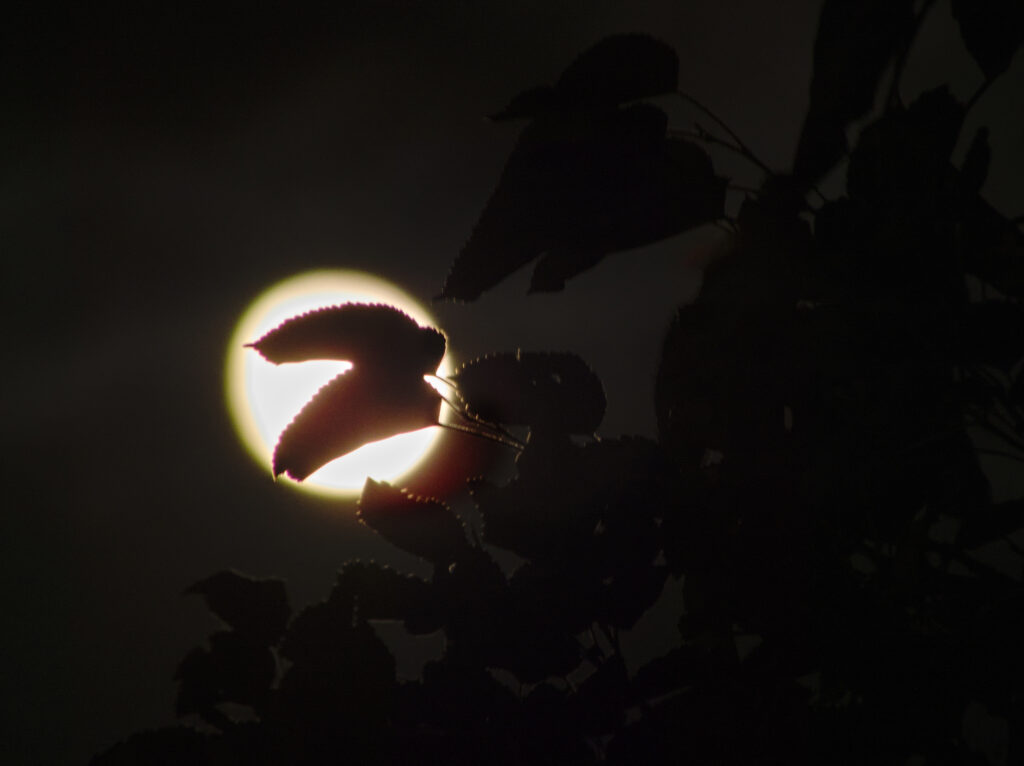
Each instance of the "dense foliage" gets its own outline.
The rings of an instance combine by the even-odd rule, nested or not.
[[[556,82],[518,95],[496,118],[529,120],[490,201],[444,284],[442,297],[469,301],[534,259],[533,290],[554,290],[607,255],[714,221],[729,230],[729,250],[708,268],[700,295],[668,321],[656,391],[658,439],[596,437],[606,402],[599,381],[583,361],[570,354],[496,354],[471,363],[453,376],[469,417],[492,433],[527,433],[508,483],[475,480],[470,489],[483,523],[479,540],[445,504],[368,480],[359,506],[362,521],[397,547],[434,565],[429,580],[358,560],[344,564],[328,599],[290,616],[281,583],[223,572],[191,587],[227,625],[179,665],[178,713],[206,723],[138,734],[95,759],[94,764],[244,764],[409,763],[485,764],[672,764],[1020,762],[1024,727],[1024,597],[1020,580],[977,552],[1024,527],[1024,499],[995,501],[978,457],[984,448],[1024,461],[1024,234],[978,194],[990,163],[987,133],[979,130],[959,168],[950,159],[970,105],[940,87],[904,103],[897,82],[920,17],[909,0],[826,1],[816,44],[811,99],[792,174],[766,174],[732,220],[708,150],[753,154],[724,124],[683,136],[650,99],[677,97],[675,54],[644,35],[614,36],[584,53]],[[1024,35],[1017,3],[953,2],[966,45],[989,80],[1001,74]],[[630,673],[618,639],[670,588],[681,588],[684,606],[675,649]],[[443,631],[446,651],[415,681],[398,682],[393,656],[372,628],[377,620],[399,620],[412,635]],[[846,195],[827,201],[813,190],[823,175],[846,162]],[[894,83],[882,107],[848,149],[847,127],[870,112],[888,73]],[[491,555],[497,548],[516,554],[522,563],[508,576]],[[979,719],[993,732],[978,740]]]

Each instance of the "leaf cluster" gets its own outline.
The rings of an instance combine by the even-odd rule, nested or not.
[[[391,544],[433,565],[426,580],[363,561],[344,565],[329,598],[288,619],[279,585],[224,572],[192,587],[228,625],[179,668],[179,712],[201,716],[210,733],[180,727],[136,736],[96,759],[96,764],[157,763],[166,752],[192,763],[364,763],[541,764],[984,763],[1001,747],[1004,763],[1019,760],[1024,606],[1016,535],[1024,525],[1024,500],[994,500],[983,458],[987,451],[1018,465],[1024,458],[1023,234],[980,195],[992,151],[980,130],[959,168],[950,160],[969,108],[941,87],[903,104],[897,80],[929,2],[916,16],[912,3],[825,1],[816,46],[810,105],[791,174],[766,174],[732,221],[729,253],[708,269],[700,295],[669,321],[656,382],[657,439],[597,437],[606,399],[594,371],[572,353],[493,354],[465,365],[452,379],[468,418],[491,436],[525,428],[514,477],[502,484],[481,478],[469,484],[481,525],[474,534],[446,504],[368,480],[360,505],[360,520]],[[554,289],[607,254],[724,217],[724,186],[704,149],[670,139],[662,110],[638,100],[676,89],[675,56],[657,40],[626,34],[586,50],[554,84],[521,93],[495,119],[531,119],[443,290],[444,298],[471,300],[536,258],[533,289]],[[952,4],[967,46],[989,80],[1003,70],[1024,35],[1019,16],[1000,0]],[[621,639],[668,589],[682,589],[676,648],[655,659],[627,657]],[[399,620],[412,635],[443,631],[446,650],[413,682],[396,679],[392,655],[371,628],[376,620]],[[1009,735],[982,748],[965,731],[968,712],[980,705]],[[891,96],[848,150],[847,128],[870,111],[887,71],[895,71]],[[847,167],[844,196],[821,202],[808,193],[840,161]],[[984,553],[995,546],[1010,553],[1016,572]],[[520,561],[509,574],[494,559],[499,548]]]

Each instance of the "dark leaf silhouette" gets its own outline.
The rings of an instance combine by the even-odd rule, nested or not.
[[[997,504],[991,504],[983,508],[978,508],[963,517],[957,536],[957,542],[969,550],[999,540],[1024,528],[1024,501],[1018,499]]]
[[[989,132],[987,127],[981,127],[976,132],[969,147],[961,168],[961,182],[964,190],[973,193],[979,192],[987,178],[991,157],[991,150],[988,138]]]
[[[178,764],[194,764],[198,766],[215,763],[212,753],[216,748],[211,746],[217,744],[215,735],[198,731],[194,727],[181,726],[140,732],[131,736],[90,761],[90,766],[174,766]]]
[[[903,45],[907,43],[914,24],[913,0],[826,0],[822,8],[814,50],[814,71],[811,84],[810,103],[798,144],[793,173],[798,182],[808,186],[814,183],[840,159],[847,149],[845,130],[848,124],[867,113],[874,102],[875,94],[886,67]]]
[[[381,304],[359,304],[351,303],[315,310],[289,319],[249,345],[274,364],[324,359],[350,361],[357,368],[371,368],[400,375],[416,372],[422,374],[435,372],[445,353],[445,336],[436,329],[420,326],[411,317],[393,307]]]
[[[279,579],[253,579],[230,570],[223,570],[190,586],[184,593],[202,595],[213,612],[237,632],[265,646],[273,644],[283,633],[290,615],[290,611],[284,581]]]
[[[400,378],[387,373],[356,368],[337,376],[317,392],[281,434],[273,455],[273,471],[275,476],[284,473],[297,480],[302,480],[327,463],[368,443],[437,424],[441,401],[439,393],[420,377]]]
[[[626,34],[607,37],[584,52],[563,72],[554,87],[542,86],[528,90],[514,97],[505,109],[491,117],[497,121],[536,116],[555,109],[606,109],[624,102],[674,92],[678,82],[678,57],[671,47],[646,35]]]
[[[625,712],[623,702],[627,697],[628,689],[628,678],[627,669],[621,655],[615,655],[600,665],[594,673],[585,679],[571,699],[568,714],[577,721],[581,729],[592,736],[599,736],[606,732],[618,728],[623,720]]]
[[[965,108],[954,99],[947,86],[941,86],[923,94],[906,109],[896,108],[865,129],[850,159],[846,188],[852,200],[863,200],[872,205],[882,205],[894,215],[900,215],[927,203],[943,185],[950,172],[949,159],[957,140],[965,113]]]
[[[548,260],[539,264],[530,290],[561,290],[565,280],[593,265],[610,252],[637,247],[668,237],[723,216],[725,180],[715,175],[709,156],[700,148],[681,140],[666,140],[666,114],[651,105],[641,104],[605,112],[561,112],[540,117],[525,128],[493,195],[449,273],[440,297],[458,300],[473,300],[527,263],[545,254]]]
[[[603,418],[606,402],[602,385],[592,370],[577,356],[567,353],[520,352],[490,355],[465,364],[453,377],[470,412],[489,422],[536,427],[564,433],[589,434],[595,431]]]
[[[1018,304],[1007,301],[988,301],[969,305],[958,328],[958,353],[960,360],[997,366],[1009,372],[1024,355],[1024,310]]]
[[[391,568],[374,563],[357,561],[346,563],[338,575],[332,599],[351,601],[362,620],[397,620],[414,618],[420,608],[428,604],[431,598],[429,584],[419,577],[401,573]]]
[[[1004,295],[1018,299],[1024,298],[1024,235],[1019,226],[1014,224],[976,193],[965,200],[962,209],[962,227],[958,231],[958,243],[961,257],[967,270],[991,285]]]
[[[392,307],[376,304],[347,304],[321,309],[291,318],[250,345],[273,364],[323,359],[351,361],[355,368],[338,376],[322,388],[302,409],[280,435],[272,460],[274,476],[285,473],[299,482],[330,461],[371,442],[437,424],[441,396],[423,380],[423,375],[435,372],[444,355],[446,343],[444,334],[432,328],[420,327],[411,317]]]
[[[359,503],[359,518],[383,537],[397,547],[436,564],[447,564],[459,558],[468,547],[462,523],[447,506],[439,501],[414,497],[386,483],[367,479]]]
[[[220,702],[230,702],[248,705],[259,705],[267,694],[276,672],[276,662],[269,648],[254,642],[236,631],[215,633],[209,638],[210,648],[197,647],[184,658],[178,667],[175,677],[179,682],[176,710],[178,715],[198,713],[215,725],[224,726],[227,718],[214,707]]]
[[[1007,69],[1016,51],[1024,41],[1024,6],[1017,0],[952,0],[952,11],[959,24],[965,45],[988,79],[993,79]]]
[[[285,712],[315,741],[319,737],[336,747],[348,747],[347,739],[358,741],[378,738],[390,706],[395,683],[395,658],[369,625],[359,617],[349,600],[333,594],[328,600],[308,607],[295,618],[280,648],[280,654],[292,663],[280,682],[279,691]]]

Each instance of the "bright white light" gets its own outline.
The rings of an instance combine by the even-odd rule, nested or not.
[[[322,385],[350,366],[347,362],[315,361],[274,365],[243,344],[253,342],[288,318],[315,309],[349,302],[382,303],[394,306],[413,317],[419,324],[437,327],[436,321],[412,298],[388,282],[361,272],[330,270],[305,273],[274,285],[253,301],[238,322],[230,340],[225,371],[227,402],[238,434],[252,456],[271,474],[271,456],[280,433]],[[367,445],[324,466],[300,483],[281,475],[279,481],[299,488],[324,493],[353,495],[361,490],[367,477],[394,482],[410,471],[427,455],[442,429],[435,427],[400,435]],[[449,356],[445,356],[438,374],[445,375],[449,372]]]

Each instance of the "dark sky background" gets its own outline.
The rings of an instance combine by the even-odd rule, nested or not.
[[[379,542],[354,520],[354,503],[317,498],[276,486],[237,441],[223,402],[222,366],[232,327],[250,300],[279,279],[317,267],[363,269],[392,281],[426,303],[436,292],[494,185],[520,126],[483,120],[523,88],[552,81],[577,53],[612,32],[646,31],[677,47],[682,88],[714,108],[770,166],[784,169],[791,161],[807,99],[818,0],[653,2],[510,0],[360,0],[283,14],[249,3],[233,11],[150,2],[48,15],[28,5],[5,21],[0,57],[0,233],[3,322],[3,525],[0,535],[3,599],[0,758],[4,763],[78,763],[134,731],[173,722],[174,666],[215,624],[199,601],[179,595],[189,583],[223,568],[287,579],[294,606],[326,597],[340,564],[359,555],[413,569],[417,562]],[[527,274],[519,274],[474,304],[432,308],[459,358],[514,348],[575,351],[590,362],[605,382],[609,403],[603,434],[654,433],[652,394],[661,336],[675,306],[694,297],[715,237],[705,231],[611,258],[555,296],[526,296]],[[1020,177],[1024,147],[1024,67],[1021,57],[972,113],[969,125],[990,124],[995,161],[984,193],[1003,213],[1024,214]],[[941,2],[936,8],[906,72],[907,95],[949,80],[964,99],[982,82]],[[719,170],[748,186],[759,181],[752,169],[717,154]],[[673,124],[686,128],[694,114],[666,100]]]

